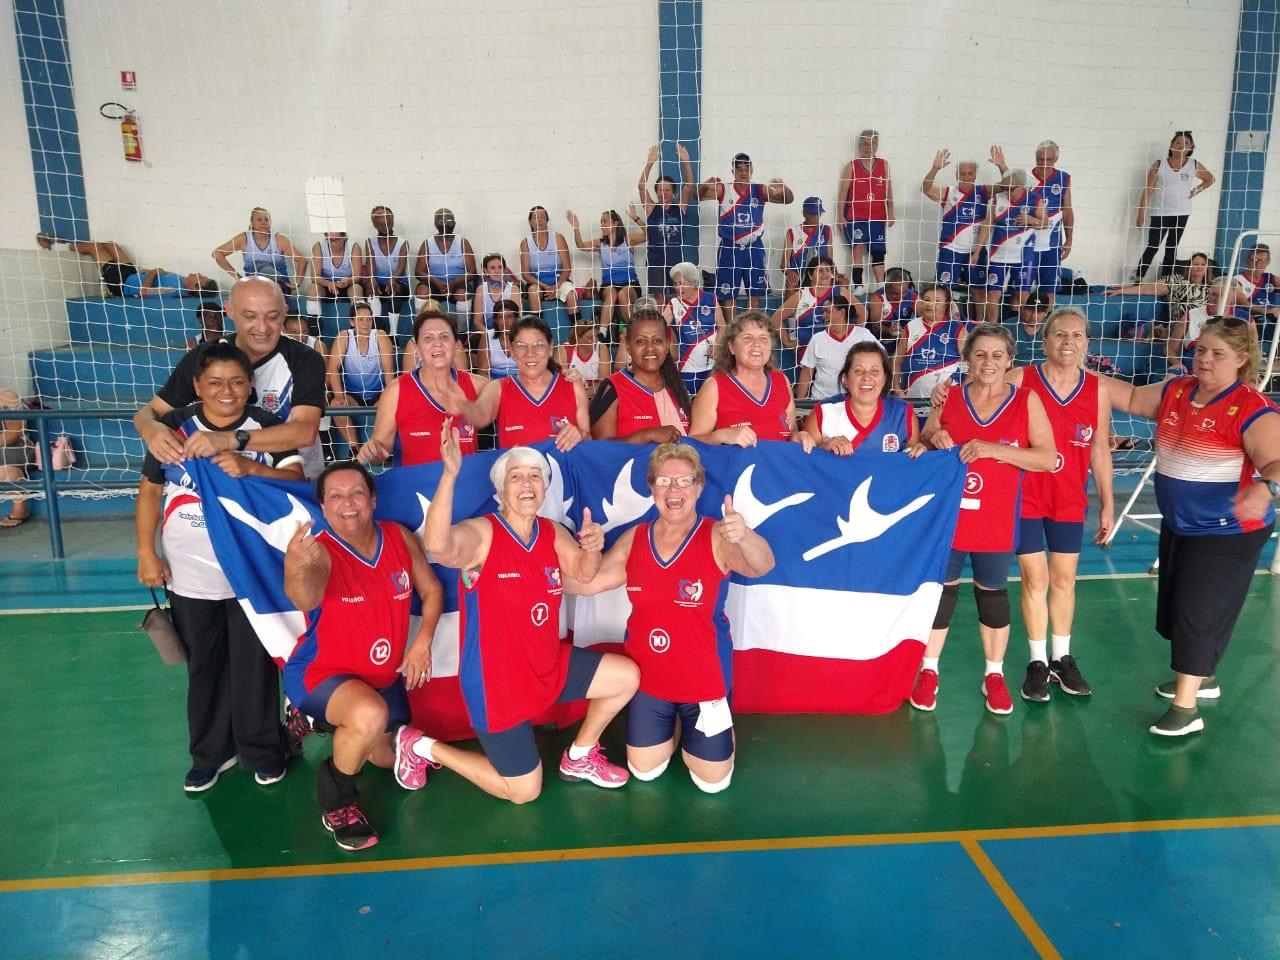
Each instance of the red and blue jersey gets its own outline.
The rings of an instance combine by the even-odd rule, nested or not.
[[[957,525],[953,540],[953,549],[966,552],[1007,552],[1015,549],[1020,508],[1022,469],[990,458],[979,458],[968,465]],[[1009,395],[986,421],[980,418],[969,400],[970,384],[949,392],[940,417],[941,428],[947,431],[958,447],[975,439],[997,444],[1029,447],[1028,390],[1009,387]]]
[[[307,626],[285,666],[287,684],[300,681],[308,693],[329,678],[350,674],[378,690],[396,681],[407,643],[413,586],[411,558],[400,526],[387,521],[377,521],[377,544],[372,558],[366,558],[329,530],[320,531],[315,538],[330,556],[331,569],[320,606],[307,614]]]
[[[767,201],[767,191],[763,184],[753,182],[747,185],[744,193],[735,182],[719,185],[719,211],[718,234],[721,242],[741,246],[759,242],[763,236],[764,206]]]
[[[445,419],[451,416],[423,384],[416,371],[400,377],[395,415],[396,437],[393,453],[393,466],[407,466],[438,461],[440,457],[440,433]],[[455,425],[460,434],[459,447],[463,456],[477,451],[476,431],[474,427],[455,417]],[[478,395],[470,373],[453,371],[452,376],[468,399],[474,401]]]
[[[714,291],[703,291],[697,300],[692,302],[679,298],[672,299],[669,303],[673,323],[675,327],[678,354],[677,365],[681,372],[695,373],[709,371],[714,363],[713,351],[718,302]]]
[[[909,286],[904,292],[900,300],[896,302],[891,301],[887,296],[882,295],[881,304],[881,315],[880,319],[882,323],[904,323],[916,317],[917,291]]]
[[[1057,455],[1054,469],[1050,472],[1029,472],[1023,481],[1022,517],[1076,523],[1084,522],[1087,511],[1087,488],[1093,440],[1098,421],[1098,400],[1099,380],[1095,374],[1080,370],[1076,386],[1065,396],[1059,396],[1046,378],[1041,363],[1025,369],[1023,387],[1039,396],[1052,429]]]
[[[850,440],[854,453],[865,451],[895,453],[906,449],[915,438],[916,420],[910,404],[896,396],[886,395],[880,399],[871,422],[864,427],[858,422],[848,397],[836,398],[816,404],[813,409],[816,424],[823,439],[844,438]]]
[[[852,160],[849,189],[844,200],[845,220],[849,222],[858,221],[884,221],[888,220],[887,198],[889,181],[887,162],[879,157],[873,158],[870,163],[856,157]]]
[[[625,652],[641,668],[640,690],[653,697],[675,703],[691,703],[726,697],[731,688],[732,638],[724,608],[729,580],[716,561],[712,544],[714,521],[703,516],[694,526],[669,560],[662,560],[654,543],[651,523],[637,525],[626,566],[627,592],[632,608],[625,634]]]
[[[1034,230],[1035,249],[1043,251],[1059,249],[1064,235],[1061,225],[1063,217],[1062,209],[1065,197],[1070,188],[1071,176],[1065,171],[1056,168],[1046,179],[1042,180],[1033,172],[1035,183],[1028,189],[1027,200],[1030,211],[1035,211],[1043,200],[1046,215],[1049,221],[1048,227]]]
[[[788,413],[791,402],[791,389],[786,377],[778,370],[768,370],[764,396],[758,400],[732,373],[720,372],[713,375],[718,384],[718,396],[715,429],[745,424],[753,429],[759,440],[790,440],[792,429]]]
[[[944,190],[939,240],[939,249],[960,253],[972,253],[978,226],[986,220],[991,194],[990,187],[983,185],[975,185],[966,191],[956,187],[949,187]]]
[[[921,318],[916,317],[909,320],[906,327],[907,349],[902,361],[902,369],[906,375],[908,387],[927,375],[954,369],[958,369],[961,359],[959,336],[963,329],[963,321],[949,319],[930,325]]]
[[[1246,271],[1241,273],[1237,276],[1237,283],[1242,288],[1252,304],[1263,306],[1274,306],[1280,304],[1280,286],[1275,275],[1268,272],[1259,273]]]
[[[530,445],[555,436],[564,424],[577,424],[577,399],[573,383],[558,373],[552,373],[550,382],[541,397],[535,398],[516,375],[501,380],[498,419],[498,441],[500,449]]]
[[[1016,193],[996,196],[990,239],[988,246],[991,263],[1018,264],[1022,262],[1024,249],[1032,237],[1032,227],[1021,220],[1024,214],[1030,215],[1034,210],[1029,201],[1029,194],[1019,189]]]
[[[832,231],[829,225],[820,223],[813,225],[800,224],[788,230],[788,241],[791,251],[788,269],[798,272],[803,271],[813,257],[830,257],[832,246]]]
[[[795,337],[799,347],[803,348],[811,341],[815,333],[827,327],[826,309],[833,295],[841,292],[840,288],[833,286],[824,291],[819,291],[813,287],[804,287],[800,288],[792,324]]]
[[[1236,534],[1261,529],[1274,521],[1274,510],[1270,506],[1264,519],[1242,522],[1235,515],[1232,501],[1236,494],[1254,482],[1256,468],[1243,449],[1243,434],[1261,417],[1280,412],[1260,391],[1238,381],[1202,405],[1193,404],[1199,380],[1191,375],[1170,380],[1164,385],[1155,436],[1156,461],[1155,491],[1164,524],[1180,535],[1211,535]]]
[[[488,555],[479,569],[459,571],[460,620],[460,688],[473,728],[496,734],[536,717],[555,702],[566,681],[570,647],[560,641],[559,630],[562,583],[553,521],[537,517],[529,541],[524,542],[498,513],[485,518],[492,526],[492,540]]]
[[[623,370],[609,376],[617,396],[616,423],[616,438],[620,440],[640,431],[666,425],[659,409],[658,394],[637,381],[629,370]],[[669,407],[677,413],[680,421],[680,433],[687,434],[688,418],[676,399],[667,389],[663,388]]]

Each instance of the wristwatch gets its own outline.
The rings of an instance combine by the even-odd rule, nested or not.
[[[1280,498],[1280,482],[1273,480],[1266,480],[1265,482],[1268,490],[1272,498]]]
[[[234,434],[236,442],[236,450],[241,452],[245,450],[251,438],[250,432],[243,429],[239,429]]]

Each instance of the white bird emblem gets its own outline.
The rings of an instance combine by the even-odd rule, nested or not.
[[[757,498],[751,488],[751,482],[756,464],[751,464],[739,475],[733,494],[733,505],[736,512],[742,515],[748,526],[753,529],[773,515],[786,508],[806,502],[815,495],[811,492],[800,492],[790,495],[772,503],[766,504]]]
[[[573,497],[564,499],[564,475],[557,459],[549,455],[550,477],[543,503],[538,512],[541,516],[565,524],[571,531],[576,529],[569,512],[573,503]]]
[[[419,502],[422,513],[422,521],[415,532],[419,540],[425,541],[425,531],[427,520],[427,514],[430,508],[431,500],[419,492],[415,494]]]
[[[301,524],[314,522],[312,513],[293,495],[286,493],[291,508],[289,513],[269,523],[264,522],[250,513],[239,503],[229,498],[219,496],[218,500],[229,515],[255,531],[267,543],[280,552],[284,553],[290,541]]]
[[[630,478],[634,462],[634,457],[625,463],[616,477],[611,500],[607,499],[601,503],[606,518],[601,528],[606,532],[629,524],[643,517],[653,505],[653,498],[636,492],[632,486]]]
[[[851,498],[848,518],[836,517],[836,523],[841,535],[812,547],[803,553],[802,558],[807,562],[844,546],[876,539],[907,516],[919,510],[933,498],[933,494],[926,494],[918,497],[905,506],[891,513],[884,514],[877,511],[869,504],[869,491],[872,477],[867,477],[855,490]]]

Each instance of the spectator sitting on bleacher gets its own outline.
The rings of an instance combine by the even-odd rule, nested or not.
[[[800,399],[811,398],[819,401],[834,396],[840,388],[840,377],[850,350],[859,343],[872,342],[885,353],[877,338],[866,326],[866,312],[861,302],[855,299],[851,301],[838,293],[831,297],[827,307],[825,325],[815,333],[800,354],[796,397]],[[857,319],[851,324],[851,309]]]
[[[1168,299],[1168,320],[1170,325],[1176,324],[1185,319],[1188,310],[1205,306],[1208,301],[1211,284],[1215,279],[1209,257],[1205,252],[1193,253],[1186,268],[1179,267],[1167,279],[1149,283],[1140,283],[1107,287],[1104,294],[1108,297],[1119,295],[1160,296]],[[1164,339],[1168,337],[1168,330],[1161,336],[1157,328],[1157,338]]]
[[[195,311],[200,324],[200,332],[198,336],[187,338],[187,349],[194,349],[205,343],[214,342],[222,338],[224,334],[223,320],[224,316],[223,305],[219,300],[209,299],[203,299]]]
[[[350,242],[345,231],[325,232],[323,241],[318,241],[312,245],[312,276],[320,299],[333,303],[351,298],[356,278],[354,259],[355,245]]]
[[[0,422],[0,482],[20,482],[26,478],[26,471],[31,461],[31,447],[27,439],[25,421],[6,419]],[[0,519],[0,528],[14,528],[24,523],[30,517],[30,510],[25,498],[15,498],[8,516]],[[14,390],[0,388],[0,410],[19,410],[23,408],[20,397]]]
[[[456,220],[453,211],[447,208],[439,208],[434,215],[435,235],[424,240],[416,254],[414,274],[418,281],[428,283],[432,299],[438,297],[459,304],[469,299],[479,278],[474,251],[470,242],[465,237],[455,234]],[[415,313],[422,313],[420,306]]]
[[[375,320],[376,328],[388,333],[398,341],[398,323],[401,313],[405,311],[410,299],[410,288],[408,274],[408,241],[395,235],[395,213],[386,205],[378,205],[371,210],[371,222],[376,234],[354,252],[355,273],[367,296],[379,304],[379,313]]]
[[[1042,327],[1050,309],[1049,299],[1045,291],[1036,290],[1020,306],[1017,320],[1007,326],[1013,336],[1015,347],[1014,362],[1019,365],[1029,365],[1039,363],[1045,360],[1043,333]]]
[[[871,294],[868,307],[868,326],[890,353],[894,352],[901,327],[916,316],[917,293],[911,272],[904,268],[894,267],[886,271],[884,286]]]
[[[1274,274],[1267,271],[1271,260],[1269,245],[1258,243],[1246,254],[1247,269],[1236,276],[1236,284],[1242,295],[1249,299],[1248,310],[1261,324],[1260,339],[1265,344],[1269,341],[1271,332],[1280,313],[1280,282]]]
[[[1238,284],[1225,277],[1219,277],[1211,284],[1205,304],[1187,310],[1180,321],[1171,324],[1166,349],[1169,375],[1179,375],[1193,372],[1193,363],[1196,347],[1202,328],[1216,316],[1235,317],[1248,320],[1254,326],[1253,319],[1249,312],[1249,299]],[[1220,310],[1225,295],[1226,308]]]
[[[188,296],[205,293],[218,294],[218,287],[216,282],[201,274],[193,273],[182,275],[157,267],[141,272],[135,272],[122,282],[122,296],[142,298],[161,295]]]
[[[576,316],[578,308],[576,291],[571,283],[572,263],[567,241],[563,235],[549,230],[549,212],[539,204],[530,209],[527,219],[530,231],[520,245],[520,276],[527,293],[529,312],[540,313],[543,302],[558,299],[563,303],[570,317]]]
[[[281,335],[286,313],[284,298],[277,284],[261,276],[244,277],[234,284],[225,309],[236,330],[227,340],[242,349],[253,364],[256,405],[285,419],[285,423],[250,433],[201,432],[186,438],[160,421],[160,417],[172,410],[195,402],[194,380],[197,351],[184,356],[160,390],[134,417],[135,428],[150,452],[161,464],[175,463],[192,456],[208,456],[227,450],[266,452],[298,450],[304,458],[304,472],[312,478],[324,468],[317,435],[325,404],[325,363],[318,353]]]
[[[128,253],[119,244],[109,241],[62,241],[49,234],[39,232],[36,236],[37,245],[46,250],[53,250],[57,247],[64,247],[74,253],[92,260],[98,266],[103,284],[111,297],[123,296],[122,287],[127,279],[137,273],[137,269]]]
[[[218,266],[236,280],[242,276],[261,275],[276,282],[287,296],[291,296],[306,273],[306,258],[294,246],[285,234],[273,232],[271,214],[265,208],[255,207],[250,214],[249,229],[235,235],[213,250],[212,256]],[[237,272],[227,258],[234,252],[242,253],[242,270]],[[290,274],[290,260],[293,265],[293,275]]]
[[[600,216],[601,237],[597,239],[584,240],[577,215],[570,209],[566,214],[567,221],[573,229],[575,246],[581,251],[598,253],[601,268],[599,326],[611,340],[617,338],[619,331],[625,330],[630,318],[631,303],[641,292],[634,261],[634,247],[647,241],[647,230],[627,231],[621,217],[616,210],[606,210]],[[628,209],[633,221],[643,226],[644,221],[639,218],[637,209],[633,203]],[[615,305],[619,316],[618,327],[613,326]]]
[[[373,406],[394,377],[396,358],[394,346],[387,334],[374,328],[372,306],[366,301],[357,301],[352,307],[350,321],[351,329],[340,331],[330,350],[326,365],[326,376],[332,404],[337,407]],[[361,431],[349,416],[334,417],[334,423],[354,454],[360,447],[358,436]]]

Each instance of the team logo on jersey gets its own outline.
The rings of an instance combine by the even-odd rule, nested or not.
[[[669,651],[671,641],[669,634],[664,630],[660,628],[655,628],[650,632],[649,639],[649,646],[652,651],[660,654]]]
[[[1060,184],[1056,183],[1051,186],[1050,191],[1054,196],[1062,194],[1062,188]]]
[[[927,347],[920,350],[919,355],[922,360],[926,363],[932,363],[937,357],[937,351],[931,347]]]
[[[1236,415],[1239,409],[1238,406],[1231,406],[1227,412],[1227,416],[1231,417]]]
[[[392,647],[390,641],[385,638],[380,638],[371,645],[369,652],[369,659],[374,665],[381,666],[387,663],[391,657]]]
[[[409,593],[411,585],[409,573],[405,570],[399,570],[390,574],[390,578],[396,595],[394,599],[401,599]]]
[[[569,423],[568,418],[561,416],[553,416],[549,418],[550,429],[552,433],[556,433]]]
[[[475,433],[474,425],[464,422],[455,428],[459,430],[460,439],[466,439],[474,437]]]
[[[984,486],[984,481],[980,474],[973,472],[966,473],[964,484],[964,493],[967,495],[975,495],[981,492]]]
[[[940,343],[946,345],[950,343],[951,337],[949,333],[944,332],[940,334],[938,338]]]
[[[545,625],[549,618],[549,605],[544,602],[540,602],[533,605],[530,609],[530,616],[532,624],[536,627],[541,627]]]
[[[890,433],[885,435],[882,439],[882,452],[891,453],[898,452],[900,448],[899,437],[895,434]]]
[[[1075,425],[1073,443],[1079,446],[1085,446],[1091,443],[1094,433],[1094,428],[1090,425],[1079,423]]]
[[[279,408],[281,401],[281,394],[277,391],[265,391],[261,397],[261,406],[270,412],[274,412]]]
[[[1166,424],[1172,426],[1177,426],[1180,422],[1180,417],[1178,411],[1172,409],[1163,422]]]
[[[1200,422],[1199,429],[1204,430],[1212,430],[1216,425],[1216,421],[1212,418],[1206,418]]]
[[[1051,471],[1053,473],[1059,473],[1065,465],[1065,459],[1061,453],[1055,453],[1055,463]]]
[[[938,281],[943,284],[949,284],[952,280],[952,275],[951,271],[943,271],[938,277]]]
[[[731,286],[728,282],[720,284],[720,291],[721,295],[726,297],[730,295],[731,291]]]
[[[548,587],[554,589],[560,589],[562,586],[562,577],[560,568],[557,566],[549,566],[544,568],[544,571]]]
[[[705,317],[709,317],[712,312],[712,307],[704,304],[699,308],[699,312]]]
[[[701,579],[693,580],[681,579],[678,584],[678,590],[677,603],[683,604],[696,604],[701,600],[704,589]]]

